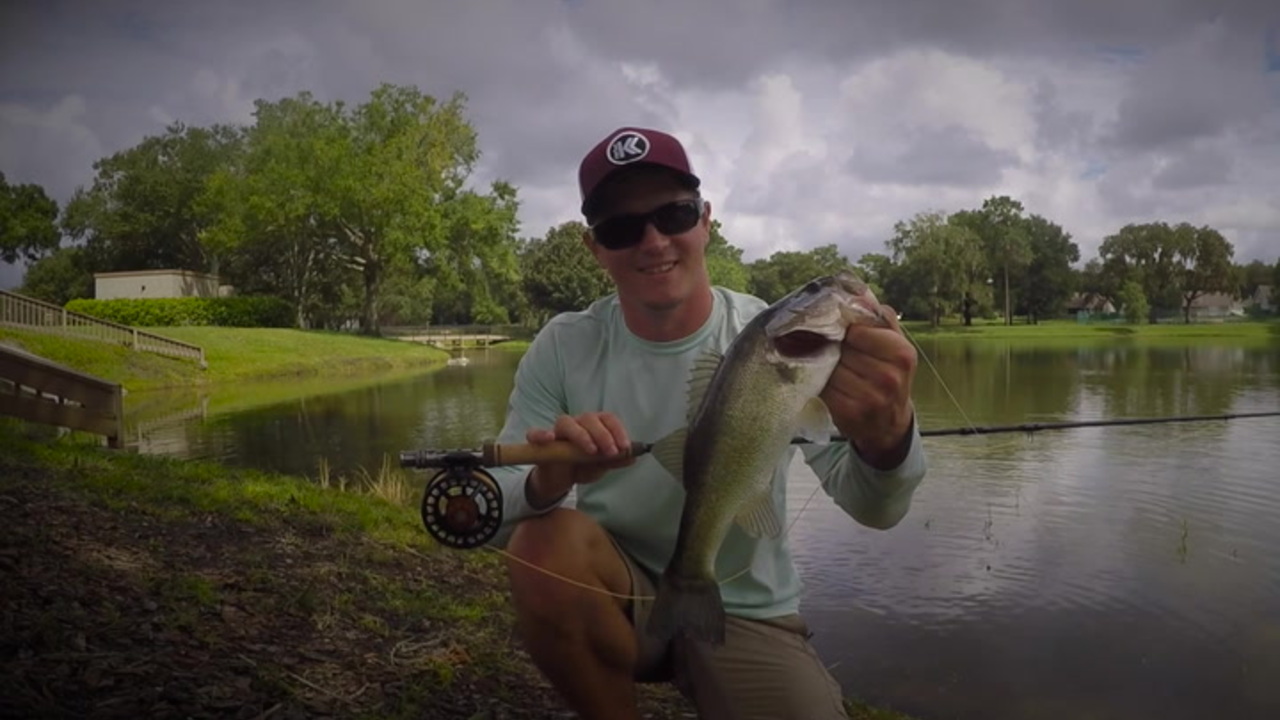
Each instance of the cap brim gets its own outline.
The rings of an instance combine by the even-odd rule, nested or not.
[[[580,209],[584,217],[589,217],[593,214],[594,206],[602,191],[607,189],[610,184],[625,176],[629,172],[644,168],[657,168],[666,171],[691,190],[697,190],[700,186],[700,178],[693,174],[659,163],[639,161],[626,166],[620,167],[603,177],[595,186],[582,203]]]

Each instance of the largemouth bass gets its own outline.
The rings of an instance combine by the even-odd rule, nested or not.
[[[798,435],[819,443],[830,439],[831,419],[819,396],[838,363],[846,330],[850,324],[883,324],[875,297],[864,282],[850,272],[813,280],[762,311],[750,321],[722,354],[710,350],[696,361],[690,375],[687,425],[655,442],[652,451],[657,461],[685,486],[686,493],[675,550],[661,578],[648,625],[649,633],[665,641],[680,633],[718,645],[724,643],[725,613],[714,567],[719,548],[734,523],[754,538],[777,538],[783,530],[772,497],[773,472],[793,438]]]

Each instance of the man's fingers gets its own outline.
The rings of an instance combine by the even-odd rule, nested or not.
[[[526,441],[532,444],[546,444],[555,440],[556,436],[554,431],[541,428],[531,428],[526,433]]]
[[[554,436],[572,442],[585,452],[592,454],[601,453],[607,456],[617,455],[621,448],[628,446],[630,441],[620,421],[611,413],[586,413],[575,417],[563,415],[557,420]]]

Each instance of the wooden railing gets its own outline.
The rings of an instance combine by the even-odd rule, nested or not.
[[[53,304],[0,289],[0,325],[23,329],[61,334],[65,336],[120,344],[137,351],[144,351],[176,358],[194,360],[203,368],[207,367],[202,347],[68,310]]]
[[[120,385],[58,364],[15,347],[0,344],[0,413],[33,422],[88,432],[105,436],[109,447],[120,448],[122,444],[123,424],[123,391]]]

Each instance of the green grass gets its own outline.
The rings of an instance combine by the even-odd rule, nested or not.
[[[0,342],[11,342],[48,359],[115,382],[132,391],[283,377],[359,377],[376,373],[442,365],[449,356],[444,351],[417,343],[340,333],[272,328],[169,327],[141,329],[203,347],[208,368],[202,370],[193,362],[139,352],[105,342],[70,338],[28,331],[0,329]]]
[[[489,346],[493,349],[508,351],[519,352],[527,351],[532,341],[524,340],[510,340]]]
[[[393,504],[378,498],[377,482],[366,492],[339,491],[326,485],[338,485],[336,480],[321,482],[311,479],[247,469],[230,469],[218,464],[122,452],[104,452],[95,441],[84,441],[78,432],[58,441],[34,442],[24,439],[14,430],[16,421],[6,420],[0,423],[0,450],[52,473],[76,472],[78,487],[109,507],[140,509],[163,515],[213,513],[232,517],[247,523],[268,523],[283,514],[321,521],[338,531],[356,533],[404,547],[429,545],[415,508],[411,503]],[[392,476],[380,479],[384,482],[408,481]],[[370,486],[366,483],[350,482],[347,487]]]

